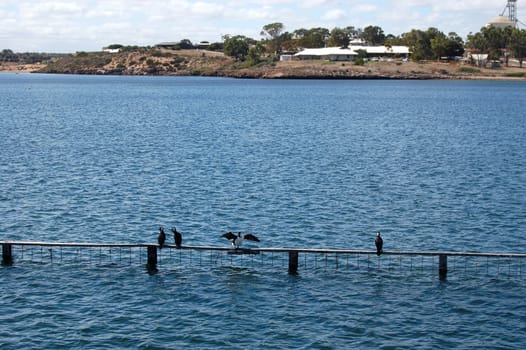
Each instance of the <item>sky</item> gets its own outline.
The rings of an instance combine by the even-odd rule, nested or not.
[[[445,33],[455,32],[465,39],[468,33],[476,33],[491,19],[502,13],[506,7],[507,0],[377,0],[365,1],[343,0],[227,0],[223,1],[193,0],[0,0],[0,49],[10,49],[17,52],[73,53],[79,51],[98,51],[111,44],[152,46],[161,42],[178,42],[184,38],[196,43],[200,41],[219,42],[223,35],[244,35],[258,40],[262,38],[260,32],[266,24],[282,22],[286,31],[292,32],[297,29],[321,27],[329,29],[351,26],[362,28],[372,25],[381,27],[385,34],[399,35],[414,29],[425,30],[432,26]],[[526,13],[526,0],[521,12],[521,1],[516,1],[519,20],[525,21],[521,13]]]

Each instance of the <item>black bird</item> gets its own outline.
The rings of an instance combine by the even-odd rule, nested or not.
[[[242,235],[239,231],[237,235],[232,233],[233,232],[227,232],[222,235],[221,236],[229,240],[232,240],[232,244],[236,249],[239,248],[242,243],[243,240],[249,240],[259,242],[261,241],[254,235],[252,234],[246,234]]]
[[[182,237],[181,233],[176,230],[176,227],[172,227],[171,230],[173,233],[174,237],[174,241],[177,249],[180,249],[181,247],[182,241]]]
[[[166,238],[166,236],[164,230],[162,226],[159,227],[159,232],[158,239],[159,249],[163,249],[162,248],[164,245]]]
[[[375,242],[376,247],[377,251],[377,255],[380,256],[383,252],[383,240],[381,236],[379,230],[376,235]]]

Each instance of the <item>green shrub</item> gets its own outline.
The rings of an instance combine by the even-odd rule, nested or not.
[[[185,61],[184,57],[178,56],[176,55],[172,61],[172,64],[179,64],[184,62]]]
[[[504,76],[509,77],[526,78],[526,72],[511,72],[513,73],[508,73],[504,74]]]
[[[196,69],[192,70],[190,74],[193,76],[198,76],[202,75],[205,71],[204,69]]]
[[[457,70],[462,73],[477,74],[481,72],[479,69],[472,67],[461,67]]]
[[[354,60],[354,65],[362,66],[365,65],[365,60],[361,57],[359,57]]]

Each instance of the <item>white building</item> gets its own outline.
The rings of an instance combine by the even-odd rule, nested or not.
[[[120,52],[120,48],[111,49],[106,47],[104,47],[102,51],[108,53],[118,53]]]
[[[324,59],[332,61],[353,61],[358,55],[358,51],[362,50],[366,52],[368,57],[377,57],[379,58],[384,57],[391,58],[396,57],[407,58],[410,54],[408,46],[364,46],[352,45],[347,48],[335,47],[305,49],[302,51],[295,54],[294,57],[301,59]]]

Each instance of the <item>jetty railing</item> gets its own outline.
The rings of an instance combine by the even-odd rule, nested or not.
[[[424,269],[424,258],[431,258],[425,265],[437,271],[440,279],[446,279],[448,272],[461,270],[468,271],[468,258],[486,259],[485,263],[477,260],[471,263],[470,269],[476,272],[485,270],[489,272],[489,259],[505,259],[504,264],[498,261],[493,269],[497,273],[505,272],[509,275],[522,276],[522,269],[526,258],[526,254],[512,253],[459,252],[449,251],[384,251],[378,257],[376,250],[327,249],[323,248],[242,248],[235,249],[228,247],[183,245],[179,249],[174,245],[166,245],[160,250],[158,244],[146,243],[77,243],[55,242],[1,241],[2,249],[2,266],[11,265],[17,260],[29,259],[33,262],[38,255],[41,263],[45,260],[56,261],[96,261],[108,263],[129,262],[138,261],[145,264],[151,270],[156,270],[162,259],[175,261],[176,264],[181,263],[181,253],[185,251],[190,253],[189,260],[192,261],[191,251],[199,252],[199,262],[202,263],[202,252],[209,252],[210,263],[223,263],[225,255],[229,256],[231,264],[234,256],[268,256],[273,265],[276,254],[282,266],[287,265],[289,274],[297,274],[300,268],[353,268],[358,269],[363,266],[391,271],[405,267],[413,270]]]

